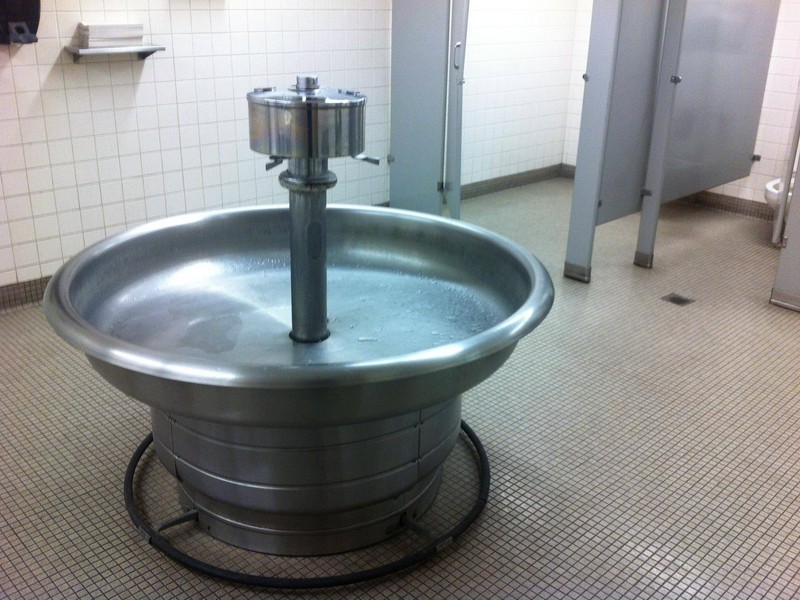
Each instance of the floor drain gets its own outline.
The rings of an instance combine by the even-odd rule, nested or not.
[[[681,295],[676,293],[671,293],[661,298],[661,299],[679,306],[684,306],[694,302],[694,300]]]

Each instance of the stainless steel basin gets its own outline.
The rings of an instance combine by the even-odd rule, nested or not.
[[[553,300],[553,284],[541,263],[519,246],[489,231],[446,219],[390,209],[331,206],[327,210],[328,339],[316,344],[290,340],[289,208],[260,207],[182,216],[147,224],[102,241],[74,257],[52,278],[45,295],[46,316],[59,335],[87,355],[95,369],[118,389],[151,406],[156,449],[162,461],[178,480],[183,505],[200,509],[200,524],[214,535],[244,547],[286,554],[320,554],[366,545],[392,534],[404,512],[420,513],[434,500],[443,462],[456,439],[460,417],[460,395],[492,374],[508,358],[516,343],[546,317]]]

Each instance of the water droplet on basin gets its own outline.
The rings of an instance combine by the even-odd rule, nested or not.
[[[377,342],[378,340],[377,338],[373,337],[359,337],[358,340],[360,342]]]

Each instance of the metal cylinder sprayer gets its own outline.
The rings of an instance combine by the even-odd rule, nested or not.
[[[304,75],[296,77],[296,84],[287,90],[260,88],[247,95],[249,107],[250,145],[253,150],[270,155],[272,162],[267,164],[267,170],[288,159],[288,169],[279,176],[280,184],[290,191],[291,229],[290,233],[292,312],[291,338],[298,342],[320,342],[328,337],[327,318],[326,231],[326,191],[337,183],[336,175],[327,169],[328,158],[347,156],[363,159],[365,95],[355,91],[320,88],[317,76]]]

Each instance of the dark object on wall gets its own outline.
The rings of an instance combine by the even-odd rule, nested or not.
[[[38,41],[36,34],[40,18],[40,0],[0,0],[0,44],[19,44],[32,43]]]

